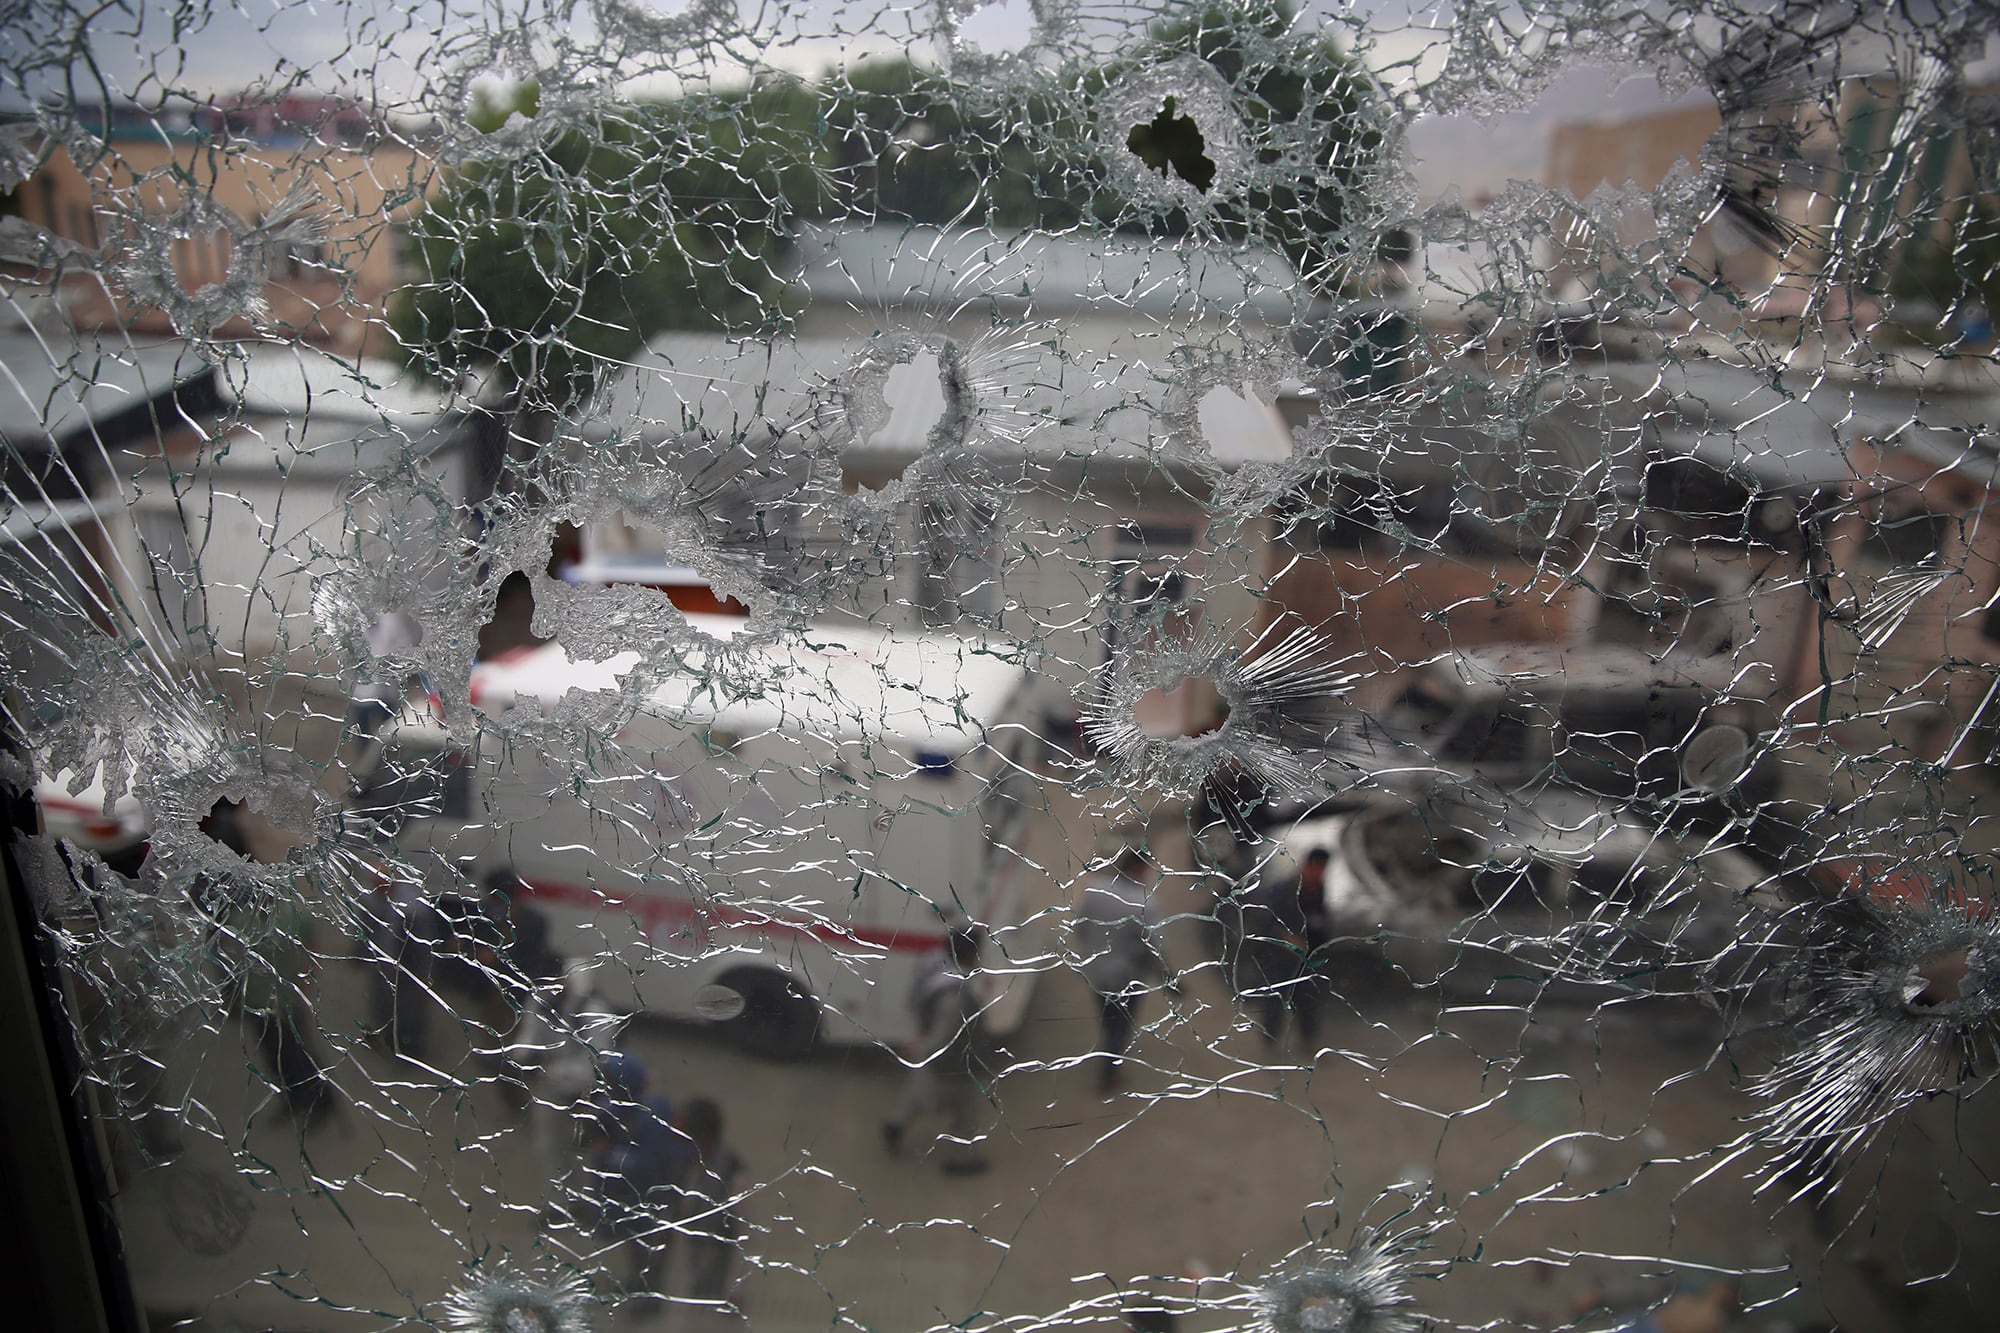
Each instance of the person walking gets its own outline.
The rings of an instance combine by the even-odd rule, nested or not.
[[[1325,873],[1331,857],[1325,848],[1313,848],[1306,856],[1297,877],[1264,886],[1246,896],[1243,911],[1244,946],[1251,985],[1246,993],[1256,998],[1257,1024],[1265,1039],[1274,1046],[1283,1040],[1288,1013],[1308,1043],[1316,1040],[1324,988],[1325,950],[1333,937],[1325,896]]]
[[[1107,1093],[1117,1086],[1124,1056],[1133,1038],[1139,1004],[1152,984],[1171,976],[1160,940],[1162,920],[1146,877],[1150,867],[1144,854],[1130,846],[1121,852],[1111,870],[1090,879],[1079,902],[1073,929],[1079,971],[1098,999],[1100,1009],[1099,1088]]]
[[[980,1079],[983,1053],[980,1031],[983,1007],[973,982],[984,930],[972,925],[950,931],[945,946],[931,954],[921,968],[910,999],[920,1032],[905,1048],[904,1056],[910,1068],[901,1099],[881,1130],[885,1146],[891,1154],[900,1154],[910,1124],[933,1108],[943,1111],[947,1125],[943,1170],[952,1174],[977,1174],[990,1166],[978,1148],[979,1104],[984,1094]]]

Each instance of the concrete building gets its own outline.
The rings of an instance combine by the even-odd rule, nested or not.
[[[1253,522],[1254,542],[1213,540],[1207,507],[1214,481],[1243,462],[1287,457],[1293,445],[1274,399],[1223,391],[1186,402],[1184,366],[1167,354],[1182,343],[1240,357],[1245,340],[1221,335],[1231,318],[1277,331],[1290,314],[1289,271],[1276,255],[1157,244],[880,227],[806,232],[796,282],[809,299],[792,336],[769,344],[695,333],[662,334],[605,393],[579,428],[582,435],[669,438],[694,425],[709,433],[782,432],[827,453],[848,495],[879,494],[896,509],[897,557],[885,577],[865,581],[846,611],[901,628],[994,627],[1043,648],[1043,669],[1070,686],[1092,677],[1107,658],[1120,620],[1160,613],[1162,598],[1188,608],[1181,628],[1246,640],[1256,627],[1265,524]],[[926,525],[926,489],[904,483],[921,471],[947,403],[939,355],[963,356],[974,420],[969,447],[990,481],[991,510],[977,505],[977,532],[955,524],[946,543]],[[643,539],[611,522],[581,533],[579,565],[588,576]],[[1203,728],[1213,703],[1194,694],[1162,702],[1161,727]],[[626,565],[628,582],[670,577],[680,562],[651,538],[658,574]]]
[[[217,368],[215,434],[192,437],[156,455],[133,460],[123,476],[120,504],[156,578],[184,599],[173,617],[183,653],[229,659],[312,652],[311,598],[332,557],[355,554],[358,539],[383,528],[377,480],[415,471],[456,503],[470,499],[472,433],[441,391],[418,382],[393,362],[349,362],[308,345],[254,346]]]

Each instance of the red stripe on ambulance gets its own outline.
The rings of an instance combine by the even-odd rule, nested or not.
[[[915,932],[894,927],[845,926],[809,918],[766,914],[728,904],[714,903],[703,905],[684,898],[662,895],[637,895],[620,899],[582,885],[524,877],[522,881],[533,899],[591,912],[623,910],[637,918],[651,931],[666,923],[700,922],[711,930],[745,930],[766,934],[790,934],[806,936],[832,947],[873,953],[881,951],[927,953],[943,947],[946,937],[942,932]]]

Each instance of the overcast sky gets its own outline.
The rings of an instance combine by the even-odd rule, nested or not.
[[[460,36],[525,25],[538,34],[553,34],[557,10],[574,14],[567,30],[587,42],[593,30],[589,0],[301,0],[216,0],[184,6],[177,0],[130,0],[133,10],[106,9],[90,20],[92,58],[128,94],[163,83],[198,92],[227,92],[275,69],[308,70],[317,84],[365,82],[393,100],[416,93],[441,34]],[[762,39],[755,46],[734,42],[732,51],[802,73],[817,73],[843,60],[922,48],[921,36],[933,29],[937,0],[736,0],[739,11]],[[977,10],[962,24],[961,33],[988,50],[1018,49],[1032,29],[1029,0],[998,0]],[[1351,31],[1353,13],[1365,15],[1384,31],[1407,24],[1413,8],[1406,0],[1307,0],[1306,13],[1341,14],[1340,31]],[[1089,27],[1109,34],[1161,12],[1163,4],[1126,4],[1119,0],[1075,0]],[[696,0],[609,0],[648,15],[670,18],[688,13]],[[181,9],[209,10],[189,23]]]

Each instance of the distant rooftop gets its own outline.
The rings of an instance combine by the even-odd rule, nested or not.
[[[170,397],[178,387],[208,377],[212,368],[183,341],[133,339],[115,331],[79,337],[66,327],[47,329],[16,323],[0,326],[0,437],[10,451],[26,454],[48,454],[121,414]]]
[[[256,98],[241,94],[199,103],[178,100],[153,107],[123,102],[74,104],[63,116],[106,142],[159,141],[208,141],[219,137],[279,147],[298,147],[313,142],[360,148],[389,136],[396,128],[380,110],[352,98],[293,92],[278,98]],[[33,119],[24,107],[0,113],[1,118],[20,121]]]
[[[451,443],[462,417],[447,394],[395,363],[377,360],[355,363],[304,344],[248,346],[242,359],[224,363],[217,382],[225,402],[242,408],[245,426],[233,434],[222,465],[323,469],[345,474],[390,465],[413,450],[423,456]]]
[[[850,304],[867,310],[911,305],[942,314],[966,302],[1046,315],[1107,307],[1159,318],[1213,318],[1249,314],[1275,319],[1287,319],[1298,305],[1299,279],[1283,255],[1263,248],[1206,243],[1189,238],[1153,240],[1125,235],[1013,233],[891,225],[860,227],[808,224],[800,230],[801,281],[815,303]]]

